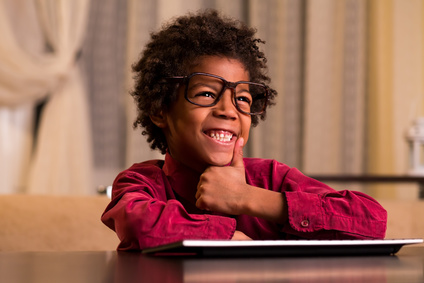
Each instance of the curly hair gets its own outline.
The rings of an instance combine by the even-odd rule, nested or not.
[[[174,76],[184,76],[189,74],[190,67],[202,56],[221,56],[239,60],[249,73],[250,81],[260,83],[269,83],[270,79],[266,74],[267,67],[264,53],[259,50],[258,44],[266,43],[260,39],[254,37],[256,30],[237,20],[221,17],[216,10],[207,10],[194,14],[190,14],[177,18],[158,32],[151,34],[151,39],[146,46],[139,61],[131,67],[135,75],[135,87],[131,93],[137,106],[137,117],[133,125],[135,129],[139,126],[143,128],[142,135],[146,135],[152,149],[158,149],[164,154],[168,147],[164,132],[150,120],[150,116],[162,111],[166,112],[175,101],[177,96],[176,85],[162,83],[164,78]],[[266,112],[258,116],[252,116],[252,126],[257,126],[260,117],[264,121]],[[277,93],[274,89],[270,89],[268,105],[272,105]]]

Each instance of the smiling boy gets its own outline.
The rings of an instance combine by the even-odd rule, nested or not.
[[[254,37],[254,30],[237,21],[220,17],[214,10],[178,18],[160,32],[153,34],[140,60],[133,68],[136,75],[136,84],[133,93],[139,112],[135,125],[144,128],[143,133],[153,149],[158,149],[165,154],[165,161],[155,160],[139,163],[120,173],[114,182],[111,202],[102,216],[102,221],[116,232],[121,241],[118,250],[137,250],[185,239],[218,239],[247,240],[315,238],[322,239],[384,238],[387,218],[386,211],[372,198],[359,192],[336,191],[321,183],[305,176],[297,170],[274,160],[243,158],[243,148],[248,140],[250,128],[258,123],[259,119],[265,119],[266,107],[273,103],[276,92],[265,84],[270,81],[266,74],[266,59],[258,47],[262,41]]]

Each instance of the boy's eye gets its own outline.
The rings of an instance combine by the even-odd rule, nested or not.
[[[216,95],[214,93],[210,92],[208,92],[204,91],[204,92],[199,93],[194,96],[197,97],[202,97],[215,99]]]
[[[197,104],[207,106],[213,104],[217,96],[216,94],[210,91],[199,91],[201,92],[197,92],[190,94],[189,92],[188,96],[189,100]]]
[[[247,96],[244,96],[240,95],[242,96],[237,96],[237,102],[247,103],[250,106],[252,103],[251,97]]]
[[[236,98],[236,102],[238,106],[242,111],[246,112],[250,112],[251,110],[252,100],[250,96],[248,95],[238,95]]]

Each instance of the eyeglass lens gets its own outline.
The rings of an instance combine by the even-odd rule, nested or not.
[[[202,74],[195,74],[189,78],[186,90],[186,96],[189,101],[200,106],[212,106],[216,104],[225,88],[231,88],[234,94],[236,107],[242,112],[249,114],[257,114],[262,113],[266,105],[266,97],[267,89],[262,85],[248,82],[244,83],[230,83],[216,77]]]

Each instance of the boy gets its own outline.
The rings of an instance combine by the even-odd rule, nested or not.
[[[267,86],[266,59],[258,47],[262,40],[254,38],[254,30],[237,21],[221,18],[216,11],[207,11],[202,13],[181,17],[154,35],[147,45],[139,62],[133,66],[136,77],[136,85],[132,94],[138,107],[138,117],[134,124],[144,128],[143,133],[153,149],[158,149],[166,156],[164,161],[154,160],[136,164],[118,175],[113,186],[112,200],[102,216],[102,221],[117,233],[120,240],[119,250],[138,250],[184,239],[216,239],[249,240],[280,239],[329,239],[384,238],[387,218],[386,212],[373,198],[358,192],[336,191],[321,183],[305,176],[298,171],[276,161],[243,157],[242,149],[248,140],[250,127],[258,124],[259,118],[265,119],[266,107],[273,103],[276,91]]]

